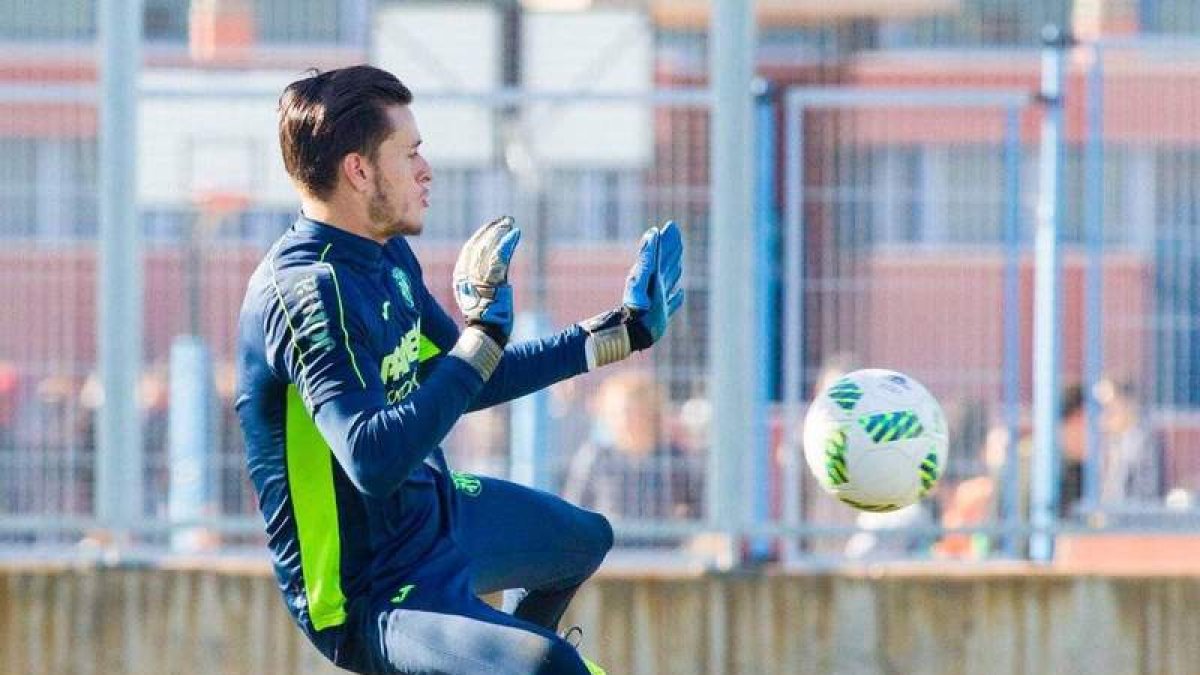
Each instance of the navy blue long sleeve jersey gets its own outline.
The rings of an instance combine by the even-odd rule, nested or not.
[[[437,446],[463,412],[510,400],[585,371],[584,333],[577,325],[548,338],[509,345],[487,384],[465,361],[447,355],[459,336],[458,328],[427,291],[416,257],[402,237],[382,245],[302,216],[273,246],[251,277],[239,319],[237,409],[246,442],[249,475],[257,493],[277,578],[290,611],[315,644],[332,657],[349,600],[366,594],[396,592],[404,572],[443,546],[450,516],[446,461]]]

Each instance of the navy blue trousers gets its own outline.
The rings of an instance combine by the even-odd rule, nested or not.
[[[587,675],[587,670],[575,649],[557,634],[558,623],[579,586],[596,570],[612,545],[612,530],[604,516],[577,507],[555,496],[506,481],[484,477],[457,476],[451,540],[443,551],[415,569],[408,584],[395,596],[373,600],[358,629],[367,672],[460,675]],[[496,610],[477,596],[518,587],[526,592],[511,614]]]

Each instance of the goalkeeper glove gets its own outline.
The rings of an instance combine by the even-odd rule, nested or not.
[[[649,348],[665,334],[671,318],[683,303],[684,294],[681,288],[683,243],[678,227],[669,220],[662,228],[650,228],[642,237],[637,259],[627,279],[622,304],[618,308],[584,321],[580,325],[589,335],[585,348],[589,370],[624,359],[632,352]]]
[[[504,216],[482,226],[463,245],[453,271],[453,290],[456,303],[464,315],[467,326],[480,329],[501,347],[505,345],[512,330],[514,317],[512,289],[508,282],[508,269],[521,234],[511,217]]]

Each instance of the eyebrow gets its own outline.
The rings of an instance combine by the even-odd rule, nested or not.
[[[422,143],[424,139],[418,139],[409,147],[415,148],[419,147]]]

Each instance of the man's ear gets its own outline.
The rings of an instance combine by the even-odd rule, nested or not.
[[[370,189],[372,178],[372,168],[367,158],[361,154],[352,152],[344,156],[341,162],[341,171],[348,183],[356,192],[365,193]]]

